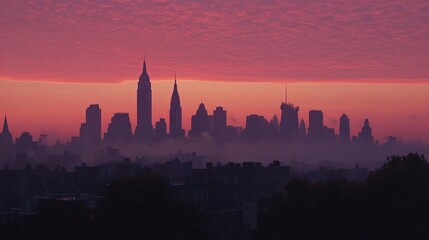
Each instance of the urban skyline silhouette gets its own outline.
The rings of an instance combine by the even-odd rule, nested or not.
[[[1,0],[0,8],[0,239],[129,240],[246,240],[369,239],[416,240],[429,239],[429,127],[429,17],[428,0],[351,1],[289,0],[253,1],[233,0],[180,1],[162,0],[23,1]]]
[[[364,123],[362,131],[352,136],[350,132],[350,122],[344,112],[340,119],[337,134],[335,130],[324,125],[322,110],[309,110],[309,116],[308,131],[304,119],[298,117],[299,107],[287,101],[287,84],[285,84],[285,102],[281,102],[281,108],[280,123],[275,113],[272,120],[266,120],[264,116],[260,116],[253,114],[247,115],[246,125],[242,127],[227,124],[227,111],[220,106],[213,110],[213,114],[209,115],[202,100],[195,114],[191,119],[191,128],[187,135],[182,127],[182,117],[180,99],[177,82],[176,73],[174,79],[174,84],[170,102],[169,127],[167,131],[167,123],[164,117],[155,122],[155,128],[152,127],[152,94],[151,83],[146,64],[144,59],[141,75],[138,82],[137,95],[137,125],[134,132],[132,128],[129,113],[115,113],[108,127],[103,139],[107,142],[112,142],[119,140],[126,142],[136,141],[141,142],[149,142],[165,140],[169,137],[180,139],[186,137],[198,137],[205,132],[210,134],[218,140],[232,140],[243,132],[242,136],[248,136],[254,140],[258,140],[269,137],[274,138],[281,138],[289,140],[302,140],[308,136],[309,139],[321,141],[331,141],[337,138],[344,142],[354,142],[363,141],[371,143],[376,143],[367,118]],[[86,113],[86,122],[82,123],[79,133],[80,141],[88,143],[99,143],[103,135],[101,127],[102,123],[100,104],[89,104]],[[385,136],[388,141],[396,141],[396,136]],[[4,135],[10,135],[7,131]],[[125,118],[119,120],[120,116]],[[5,123],[6,128],[6,115]]]

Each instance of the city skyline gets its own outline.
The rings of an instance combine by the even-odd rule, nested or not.
[[[0,0],[0,239],[112,239],[239,240],[300,239],[429,239],[429,166],[429,35],[429,0],[207,0],[203,1],[187,0]]]
[[[409,141],[422,140],[427,143],[427,133],[424,127],[429,117],[424,115],[426,109],[424,100],[427,95],[424,85],[384,85],[316,84],[289,84],[289,94],[293,102],[300,106],[299,120],[304,119],[308,128],[308,111],[315,109],[322,109],[327,117],[326,125],[334,129],[338,135],[339,118],[344,112],[351,117],[351,132],[353,136],[359,132],[365,118],[369,118],[375,129],[374,136],[382,142],[388,136],[394,135]],[[30,108],[25,112],[20,111],[18,116],[26,116],[20,118],[10,113],[14,111],[5,111],[9,119],[14,119],[14,124],[10,126],[15,137],[18,132],[27,131],[32,132],[36,137],[40,134],[48,134],[48,140],[51,144],[58,138],[65,142],[72,136],[78,136],[79,127],[75,125],[84,120],[84,108],[98,101],[90,99],[100,99],[100,105],[103,110],[102,133],[106,132],[111,116],[116,112],[129,112],[133,131],[136,125],[135,119],[136,115],[132,95],[135,87],[135,81],[126,84],[114,85],[87,85],[86,95],[80,93],[82,98],[79,104],[66,101],[67,96],[83,88],[77,84],[55,84],[35,83],[36,89],[42,89],[51,86],[59,91],[56,102],[67,103],[68,111],[53,118],[65,117],[61,120],[55,121],[39,115]],[[229,113],[228,120],[235,125],[244,127],[246,116],[253,113],[263,115],[269,120],[275,113],[280,120],[281,113],[278,106],[284,98],[284,84],[233,83],[199,82],[183,80],[179,80],[184,109],[183,122],[186,133],[190,128],[190,118],[197,108],[202,96],[191,96],[195,89],[208,93],[208,89],[226,90],[228,88],[231,93],[245,86],[249,93],[243,92],[234,96],[226,96],[224,100],[218,100],[212,95],[205,97],[204,101],[210,112],[218,106],[223,106]],[[154,100],[157,107],[154,111],[153,126],[159,118],[168,118],[168,95],[171,95],[173,80],[168,81],[155,81]],[[13,96],[6,91],[0,104],[3,109],[13,109],[13,105],[19,104],[23,110],[27,109],[20,98],[26,94],[40,96],[41,93],[24,91],[20,94],[16,92]],[[396,104],[396,107],[408,106],[407,101],[415,103],[413,109],[408,108],[408,114],[396,113],[394,108],[384,107],[384,112],[379,111],[380,106],[387,104]],[[381,96],[378,103],[362,104],[354,90],[360,87],[368,92],[367,98],[372,101]],[[330,88],[339,86],[342,90],[338,96],[333,96],[327,92]],[[408,91],[415,91],[414,98],[395,99],[394,94],[406,96]],[[49,108],[45,108],[42,112],[63,111],[61,105],[53,105]],[[6,88],[24,88],[19,83],[11,82],[4,82]],[[32,103],[43,108],[47,101],[37,102],[41,99],[35,99]],[[111,94],[117,94],[116,101],[106,101],[106,96],[112,97]],[[338,104],[345,98],[350,102],[350,106]],[[301,94],[307,90],[314,94],[314,98]],[[396,126],[393,132],[394,121],[402,122],[401,126]],[[414,112],[415,108],[424,114],[420,116]],[[240,104],[247,101],[252,106],[247,106]],[[264,96],[267,91],[275,96]],[[33,118],[35,122],[24,121],[29,118]],[[260,102],[261,98],[270,103]],[[257,99],[252,99],[251,94],[255,95]],[[100,94],[92,98],[91,94]],[[105,94],[99,89],[106,89]],[[402,92],[406,88],[411,90]],[[351,105],[357,109],[351,109]]]
[[[140,111],[141,115],[137,114],[136,118],[137,118],[137,125],[133,125],[130,121],[131,127],[136,131],[131,131],[134,136],[133,139],[139,142],[153,140],[158,131],[164,132],[170,134],[171,130],[171,118],[176,118],[177,123],[172,135],[176,138],[181,138],[186,134],[181,130],[182,114],[182,108],[178,91],[176,74],[175,73],[173,87],[170,104],[169,122],[164,121],[168,116],[162,116],[159,118],[161,122],[157,122],[157,118],[152,118],[152,95],[151,84],[146,65],[146,60],[144,59],[142,66],[142,73],[137,83],[137,113]],[[280,104],[280,112],[276,111],[272,112],[276,117],[279,125],[278,128],[280,135],[289,139],[295,139],[301,134],[299,128],[304,126],[308,127],[307,131],[309,136],[324,136],[326,131],[333,131],[327,135],[340,135],[340,118],[336,119],[333,115],[328,117],[324,120],[330,124],[323,124],[323,109],[309,109],[308,112],[309,118],[304,116],[307,114],[304,112],[299,113],[299,108],[298,103],[295,107],[287,98],[287,86],[286,84],[285,101]],[[205,111],[207,116],[205,117],[207,122],[205,127],[196,125],[199,129],[196,134],[190,134],[190,136],[199,136],[201,132],[208,131],[209,117],[214,116],[206,113],[212,111],[211,109],[205,110],[203,96],[201,95],[200,105],[197,112],[201,112],[201,106]],[[86,123],[82,123],[79,135],[84,139],[89,138],[84,136],[88,120],[88,110],[92,107],[100,108],[98,103],[96,104],[90,104],[87,110]],[[349,123],[349,136],[357,136],[360,132],[359,128],[359,123]],[[139,119],[146,119],[144,124],[148,125],[144,136],[138,136],[138,127]],[[315,126],[311,119],[311,114],[318,111],[321,113],[319,123],[317,123],[319,130],[311,130]],[[395,136],[402,140],[403,136],[395,134],[395,132],[392,132],[383,136],[379,134],[374,138],[383,142],[390,136]],[[245,124],[241,123],[234,119],[233,120],[231,126],[245,128]],[[111,124],[109,120],[102,123],[104,135],[107,131],[107,126]],[[193,119],[190,124],[185,124],[187,130],[192,130]],[[130,113],[129,119],[134,119],[133,112],[121,111],[118,112],[125,112],[129,115]],[[367,122],[368,117],[360,116],[360,120],[363,127],[363,119]],[[89,130],[93,132],[101,132],[101,127],[97,125],[97,130]],[[66,136],[61,140],[68,141],[72,136]],[[268,121],[271,120],[271,116],[263,115]],[[256,112],[246,112],[246,117],[252,114]],[[214,108],[222,107],[222,104],[218,104],[217,103]],[[225,127],[228,120],[225,113]],[[97,115],[101,115],[101,111],[99,108],[98,111]],[[304,125],[299,124],[300,121],[304,121]],[[97,140],[93,136],[88,139]],[[419,140],[410,138],[406,140]],[[154,106],[156,111],[159,106]],[[341,115],[348,113],[344,111]],[[169,124],[170,127],[165,126],[161,126]],[[51,144],[54,139],[50,139]],[[143,94],[149,94],[144,97]],[[101,122],[101,116],[98,117]],[[40,134],[45,134],[47,133],[41,132]],[[289,125],[285,123],[289,121]],[[215,108],[212,112],[215,113]],[[224,111],[224,109],[220,109],[219,110]],[[105,120],[106,116],[102,118]],[[158,126],[154,128],[151,126]],[[352,111],[354,109],[348,109]]]
[[[281,123],[279,102],[283,101],[283,85],[287,82],[290,87],[290,102],[300,107],[298,120],[304,119],[308,128],[308,111],[316,109],[323,109],[327,127],[335,129],[338,135],[339,116],[346,113],[350,119],[352,135],[358,133],[365,119],[370,119],[376,139],[383,141],[386,136],[397,135],[405,141],[421,141],[428,143],[429,62],[427,45],[429,28],[427,15],[428,4],[425,0],[359,1],[336,0],[328,4],[322,1],[259,1],[243,2],[238,0],[197,2],[155,1],[66,1],[20,2],[5,0],[0,3],[1,38],[0,53],[0,115],[7,114],[12,123],[10,127],[13,133],[28,131],[37,135],[46,133],[51,144],[57,137],[64,141],[71,136],[79,136],[79,127],[75,124],[84,122],[83,108],[91,104],[99,104],[103,110],[102,133],[106,132],[111,117],[117,112],[129,112],[133,133],[137,125],[137,104],[134,98],[136,77],[142,73],[141,65],[145,54],[150,67],[153,113],[150,123],[153,130],[158,119],[163,118],[170,129],[171,89],[174,72],[178,74],[181,109],[176,108],[176,115],[182,115],[182,128],[187,133],[191,127],[191,118],[202,99],[209,113],[219,105],[228,111],[228,122],[244,127],[248,114],[264,115],[269,120],[275,113]]]

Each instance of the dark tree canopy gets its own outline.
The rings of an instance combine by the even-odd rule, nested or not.
[[[321,183],[312,183],[301,180],[292,180],[283,192],[277,193],[261,202],[261,207],[258,218],[258,229],[257,234],[260,239],[429,239],[429,168],[425,156],[411,153],[406,156],[391,156],[384,165],[370,174],[367,183],[359,183],[337,180]]]

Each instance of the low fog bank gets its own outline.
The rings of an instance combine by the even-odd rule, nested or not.
[[[338,141],[313,142],[307,141],[288,142],[284,140],[277,139],[254,141],[243,141],[239,140],[220,143],[207,136],[199,138],[189,138],[181,140],[169,139],[165,141],[156,143],[133,143],[110,145],[87,144],[74,146],[73,144],[58,144],[54,146],[48,146],[40,145],[21,153],[19,149],[11,149],[8,153],[1,156],[0,161],[2,168],[23,169],[30,165],[35,166],[39,164],[47,165],[52,169],[61,169],[72,170],[78,165],[84,164],[91,166],[113,162],[119,162],[127,159],[131,162],[136,162],[150,167],[155,163],[162,163],[178,157],[182,162],[192,161],[193,168],[204,168],[207,162],[220,163],[233,162],[237,163],[248,162],[260,162],[265,166],[275,160],[279,161],[285,166],[291,166],[294,171],[316,170],[322,167],[329,169],[336,169],[341,168],[348,169],[358,167],[372,169],[379,167],[385,162],[387,157],[393,155],[405,155],[411,152],[429,155],[429,145],[418,142],[414,142],[381,145],[377,144],[342,143]]]
[[[203,157],[200,162],[193,162],[195,168],[203,168],[206,162],[219,162],[223,163],[232,162],[260,162],[266,165],[275,160],[281,161],[283,165],[287,165],[298,171],[317,169],[321,167],[330,168],[353,168],[357,165],[371,169],[377,168],[386,161],[386,156],[397,155],[404,155],[411,152],[428,155],[429,151],[429,145],[415,143],[399,144],[394,146],[380,145],[370,145],[327,143],[293,143],[281,141],[263,141],[251,142],[235,141],[222,144],[215,143],[209,138],[203,139],[189,139],[181,141],[171,140],[155,144],[133,144],[126,147],[119,147],[121,150],[121,154],[128,157],[132,160],[143,156],[147,164],[151,164],[155,162],[169,160],[181,153],[195,153],[199,156]]]

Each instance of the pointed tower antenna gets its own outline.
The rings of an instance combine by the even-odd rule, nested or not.
[[[287,88],[287,81],[285,84],[285,103],[288,103],[288,98],[287,100],[288,96],[287,93],[288,95]]]

